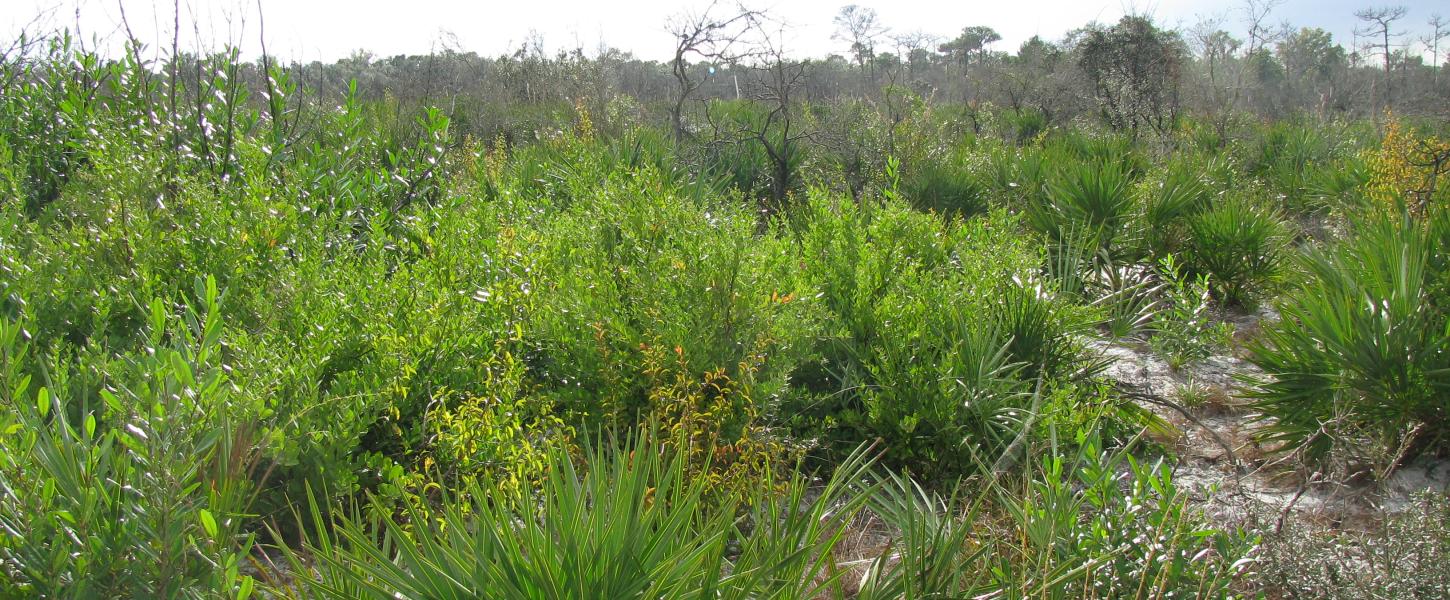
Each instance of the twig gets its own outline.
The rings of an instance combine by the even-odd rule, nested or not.
[[[1241,476],[1244,472],[1244,468],[1230,444],[1214,430],[1194,415],[1186,408],[1175,402],[1156,394],[1127,388],[1125,384],[1120,382],[1117,387],[1119,392],[1129,398],[1154,404],[1175,410],[1207,433],[1224,449],[1234,467],[1236,475]]]
[[[1281,531],[1288,515],[1302,495],[1315,483],[1319,482],[1319,474],[1316,473],[1304,481],[1291,499],[1282,509],[1276,521],[1274,532],[1277,536]]]

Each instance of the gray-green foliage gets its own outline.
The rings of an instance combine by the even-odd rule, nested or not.
[[[1015,550],[1020,562],[1009,559],[1011,553],[997,552],[996,584],[1018,598],[1040,594],[1046,597],[1216,598],[1232,596],[1231,583],[1253,567],[1249,554],[1257,540],[1242,531],[1203,529],[1200,516],[1173,482],[1173,470],[1165,461],[1140,462],[1125,451],[1104,451],[1094,433],[1078,437],[1079,450],[1065,455],[1055,454],[1043,460],[1026,483],[1026,491],[1002,490],[1003,502],[1012,518],[1020,547]]]
[[[1365,531],[1319,531],[1294,520],[1284,521],[1284,529],[1265,537],[1258,553],[1258,576],[1254,584],[1256,589],[1295,599],[1321,598],[1339,600],[1378,598],[1430,599],[1446,597],[1450,592],[1450,571],[1444,567],[1450,558],[1450,498],[1443,493],[1423,491],[1411,498],[1404,509]],[[1260,516],[1265,525],[1275,516]]]

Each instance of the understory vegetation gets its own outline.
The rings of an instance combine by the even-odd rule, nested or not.
[[[459,124],[486,115],[363,93],[307,90],[285,66],[243,63],[235,52],[152,64],[135,52],[105,60],[57,34],[0,63],[0,597],[317,598],[1221,598],[1325,583],[1331,571],[1295,572],[1278,532],[1213,523],[1175,482],[1172,451],[1147,439],[1173,427],[1110,379],[1094,340],[1123,340],[1150,348],[1179,370],[1236,344],[1223,315],[1275,312],[1243,352],[1263,372],[1232,392],[1251,401],[1270,451],[1308,469],[1383,480],[1409,460],[1450,452],[1450,196],[1444,185],[1447,124],[1388,112],[1358,117],[1234,121],[1207,144],[1208,118],[1181,113],[1130,127],[1088,116],[1052,125],[1003,106],[945,104],[893,87],[900,103],[710,100],[684,117],[690,136],[665,128],[664,110],[617,94],[540,110],[538,127],[475,138]],[[1404,552],[1446,554],[1445,500],[1427,496],[1391,528],[1423,539]],[[1365,542],[1364,559],[1390,581],[1393,546]],[[1394,581],[1396,595],[1436,597],[1446,583]],[[1433,574],[1434,557],[1417,553],[1417,568]]]

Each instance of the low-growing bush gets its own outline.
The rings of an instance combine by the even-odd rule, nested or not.
[[[1188,498],[1174,485],[1171,465],[1162,461],[1140,462],[1124,450],[1106,451],[1091,431],[1079,436],[1077,452],[1046,457],[1027,480],[1025,490],[1002,490],[1002,503],[1008,510],[1013,550],[995,552],[994,587],[1005,590],[1008,596],[1172,598],[1230,598],[1233,584],[1253,567],[1249,556],[1256,543],[1255,536],[1241,530],[1220,530],[1203,527],[1204,517],[1188,505]]]
[[[977,179],[974,173],[963,166],[931,162],[903,182],[903,195],[914,206],[922,210],[933,211],[949,217],[969,217],[985,214],[989,208],[987,190]]]
[[[308,518],[317,534],[299,548],[284,549],[296,576],[280,591],[311,597],[366,598],[488,596],[505,598],[628,597],[638,596],[747,598],[1054,597],[1223,598],[1246,572],[1254,539],[1242,532],[1211,529],[1187,506],[1164,463],[1138,464],[1121,451],[1107,453],[1088,435],[1073,458],[1050,457],[1024,478],[1022,492],[991,483],[976,498],[937,496],[906,476],[875,474],[869,452],[853,451],[823,483],[796,468],[784,470],[781,488],[759,487],[742,499],[716,502],[703,482],[690,477],[680,446],[643,437],[612,451],[586,447],[581,461],[560,450],[549,451],[549,475],[538,490],[518,490],[484,481],[467,494],[476,500],[445,499],[437,509],[414,508],[397,518],[342,514],[330,520],[315,502]],[[874,518],[887,526],[883,548],[851,546],[869,533],[856,527]]]
[[[1368,462],[1381,473],[1420,449],[1444,448],[1448,435],[1445,397],[1450,389],[1450,324],[1432,289],[1444,274],[1435,272],[1436,257],[1445,251],[1437,234],[1450,225],[1442,215],[1425,225],[1405,217],[1376,216],[1356,225],[1352,237],[1328,249],[1309,253],[1303,263],[1310,279],[1278,304],[1282,318],[1265,328],[1261,339],[1249,345],[1251,361],[1267,374],[1251,393],[1255,408],[1265,415],[1265,437],[1320,463],[1335,456],[1354,462]]]
[[[1160,261],[1157,271],[1160,277],[1165,281],[1163,307],[1154,320],[1150,343],[1155,352],[1165,358],[1172,369],[1177,370],[1184,366],[1209,357],[1216,350],[1224,347],[1232,333],[1232,326],[1226,323],[1214,324],[1209,309],[1209,276],[1201,274],[1192,277],[1182,271],[1171,254]]]
[[[807,206],[812,212],[799,234],[807,273],[829,313],[827,335],[817,343],[818,360],[803,363],[792,376],[793,386],[782,413],[797,435],[820,443],[827,457],[839,455],[868,440],[885,441],[884,463],[942,482],[978,470],[978,462],[999,453],[1024,425],[1039,377],[1053,384],[1090,376],[1100,365],[1088,359],[1078,335],[1091,326],[1090,312],[1059,297],[1033,273],[1042,258],[1012,233],[1011,221],[1001,212],[975,220],[946,222],[913,212],[897,201],[865,205],[838,204],[816,197]]]
[[[1247,590],[1287,599],[1317,599],[1346,600],[1368,598],[1397,598],[1423,600],[1450,597],[1450,569],[1445,568],[1450,558],[1450,496],[1423,490],[1411,498],[1404,510],[1390,516],[1367,531],[1326,531],[1294,519],[1285,520],[1282,527],[1274,527],[1278,514],[1256,515],[1250,521],[1265,529],[1257,561],[1258,577],[1244,583]]]
[[[208,278],[182,318],[168,313],[162,300],[151,301],[147,352],[109,356],[100,348],[73,349],[74,354],[29,357],[28,318],[0,320],[0,364],[5,369],[0,387],[5,411],[0,418],[0,520],[0,594],[9,597],[183,597],[248,596],[256,583],[240,571],[254,541],[245,524],[255,491],[258,457],[257,438],[265,434],[259,412],[227,380],[217,282]],[[47,362],[45,379],[35,380],[18,368],[31,358]],[[99,389],[70,389],[97,384],[93,376],[104,377]],[[68,403],[78,390],[88,402]]]
[[[1286,255],[1287,233],[1286,227],[1274,212],[1261,208],[1242,198],[1229,198],[1202,212],[1188,217],[1188,246],[1183,257],[1183,266],[1192,273],[1207,274],[1210,279],[1210,287],[1216,299],[1231,305],[1248,305],[1271,287]]]
[[[1214,196],[1212,187],[1205,172],[1208,166],[1203,159],[1180,159],[1172,163],[1163,171],[1161,180],[1153,180],[1146,191],[1143,203],[1144,253],[1159,261],[1169,254],[1181,254],[1189,243],[1188,219],[1212,206]]]

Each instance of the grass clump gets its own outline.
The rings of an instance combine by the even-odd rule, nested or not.
[[[931,162],[903,182],[903,196],[920,210],[937,212],[948,217],[959,216],[965,218],[986,214],[989,210],[988,191],[973,172],[961,165]]]

